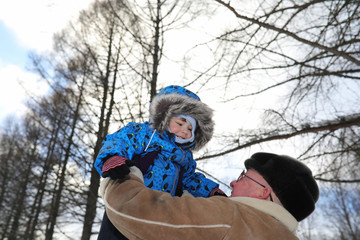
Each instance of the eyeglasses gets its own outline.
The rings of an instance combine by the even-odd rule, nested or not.
[[[261,187],[266,188],[266,186],[262,184],[250,177],[245,174],[245,170],[244,169],[236,181],[237,182],[238,182],[245,177],[249,178],[251,180],[261,186]],[[274,202],[273,201],[273,199],[270,192],[270,201]]]

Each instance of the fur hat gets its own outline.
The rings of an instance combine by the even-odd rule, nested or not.
[[[246,169],[253,169],[263,176],[264,178],[269,184],[282,204],[299,222],[308,216],[314,211],[316,203],[319,197],[319,189],[310,169],[304,164],[297,160],[288,156],[269,153],[258,152],[251,156],[252,157],[244,162]]]
[[[212,119],[213,113],[212,109],[204,103],[202,103],[199,97],[192,92],[180,86],[172,85],[161,90],[157,96],[153,100],[150,105],[150,120],[153,128],[160,132],[164,132],[167,128],[170,120],[173,115],[182,114],[187,115],[195,119],[197,124],[195,132],[195,144],[190,148],[193,150],[197,150],[201,148],[212,138],[214,127],[214,123]]]

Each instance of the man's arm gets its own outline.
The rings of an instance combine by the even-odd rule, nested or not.
[[[200,237],[206,239],[222,239],[227,233],[231,227],[234,209],[231,200],[221,197],[215,197],[210,199],[204,198],[196,198],[188,196],[182,198],[178,197],[172,197],[170,194],[146,188],[143,183],[141,172],[136,172],[132,167],[132,172],[125,181],[104,179],[101,185],[101,190],[108,216],[115,227],[126,236],[131,239],[167,239],[171,236],[172,239],[196,239]]]

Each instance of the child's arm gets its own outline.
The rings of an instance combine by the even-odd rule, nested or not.
[[[219,188],[214,188],[211,192],[209,196],[209,197],[214,196],[222,196],[227,197],[227,195]]]
[[[197,197],[208,197],[213,195],[217,190],[218,190],[222,191],[219,189],[219,184],[218,184],[211,180],[205,177],[202,173],[196,172],[194,170],[196,167],[196,163],[193,159],[193,161],[191,165],[188,169],[188,170],[184,172],[184,177],[183,181],[184,185],[184,189],[186,190],[194,196]]]
[[[196,172],[193,173],[193,174],[186,178],[184,173],[184,189],[186,190],[194,196],[197,197],[209,197],[211,192],[216,188],[218,189],[219,185],[213,181],[205,177],[202,173]]]
[[[142,152],[144,147],[143,144],[143,140],[144,136],[143,131],[146,131],[144,124],[130,123],[118,131],[105,137],[103,144],[100,150],[94,165],[100,175],[103,175],[103,170],[108,171],[117,172],[117,171],[110,170],[116,168],[119,166],[125,166],[125,161],[133,158],[133,156]],[[106,162],[104,169],[103,167]],[[126,172],[128,170],[123,170]],[[122,170],[119,171],[122,172]]]

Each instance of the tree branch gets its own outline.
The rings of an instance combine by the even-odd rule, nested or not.
[[[300,37],[294,33],[293,33],[289,31],[269,24],[240,14],[229,4],[231,3],[225,3],[224,1],[218,0],[214,0],[216,1],[227,8],[233,13],[234,13],[237,18],[245,20],[253,23],[263,27],[288,36],[298,41],[310,46],[321,49],[334,54],[335,55],[340,56],[360,66],[360,60],[357,59],[344,52],[340,51],[339,51],[335,48],[330,48],[326,46],[322,45],[317,42],[313,42],[306,39]]]
[[[196,161],[198,161],[217,157],[225,155],[254,145],[262,143],[276,140],[287,139],[300,135],[310,133],[316,133],[326,131],[335,131],[339,129],[355,126],[360,126],[360,114],[350,115],[352,116],[343,117],[330,121],[320,123],[316,126],[312,127],[310,125],[304,124],[302,129],[292,132],[284,134],[273,135],[268,137],[261,138],[251,141],[239,146],[216,154],[204,156],[197,158]]]

